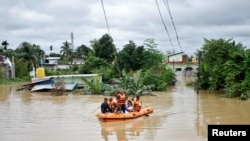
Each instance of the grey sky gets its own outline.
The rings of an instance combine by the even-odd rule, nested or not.
[[[178,35],[181,47],[178,44],[174,28],[171,22],[171,19],[163,0],[158,0],[161,12],[172,42],[174,47],[171,46],[169,38],[160,17],[155,0],[103,0],[110,30],[111,35],[114,39],[114,43],[119,50],[132,39],[137,45],[142,45],[145,39],[150,38],[154,39],[158,45],[158,49],[164,53],[175,50],[177,52],[183,51],[189,55],[193,55],[203,44],[203,38],[212,39],[224,38],[227,39],[232,38],[237,42],[241,42],[245,47],[250,47],[250,16],[249,12],[250,0],[168,0],[173,19]],[[90,41],[94,39],[98,39],[104,34],[108,32],[102,7],[101,0],[0,0],[0,10],[1,14],[0,21],[0,41],[8,40],[9,44],[9,48],[16,49],[23,41],[27,41],[31,43],[40,45],[42,49],[49,53],[49,46],[52,45],[54,47],[53,52],[59,53],[62,43],[67,40],[71,43],[70,32],[74,32],[74,44],[75,48],[83,44],[90,46]]]

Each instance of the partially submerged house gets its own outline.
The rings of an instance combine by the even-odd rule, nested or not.
[[[196,58],[193,58],[191,59],[192,61],[187,60],[186,57],[185,53],[184,52],[181,52],[177,53],[169,54],[167,57],[167,63],[169,67],[170,69],[171,67],[174,71],[178,71],[183,72],[183,75],[186,76],[195,76],[198,69],[198,63]]]

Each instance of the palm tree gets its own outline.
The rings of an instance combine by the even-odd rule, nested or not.
[[[28,66],[28,70],[31,71],[34,66],[36,70],[38,59],[37,61],[37,56],[39,56],[39,51],[40,53],[42,52],[40,48],[40,46],[33,44],[32,46],[31,44],[27,42],[23,42],[15,51],[17,56],[22,60],[28,63],[29,64]]]
[[[72,65],[72,58],[73,52],[71,48],[71,43],[67,42],[69,41],[64,41],[66,42],[63,42],[63,46],[61,46],[61,51],[59,52],[63,55],[62,56],[70,59]]]
[[[50,51],[49,58],[53,49],[53,46],[51,44],[50,46],[49,49],[50,47]]]
[[[6,40],[2,42],[3,49],[6,50],[7,50],[7,46],[10,44],[6,41],[8,40]]]
[[[4,53],[1,55],[4,55],[8,57],[13,56],[13,50],[12,49],[8,49],[9,42],[8,44],[7,40],[4,41],[0,44],[4,47],[2,48],[0,48],[0,52]]]

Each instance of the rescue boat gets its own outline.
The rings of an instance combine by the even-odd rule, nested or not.
[[[148,114],[153,112],[153,108],[151,107],[144,107],[146,108],[142,108],[139,112],[135,112],[121,113],[104,113],[104,114],[102,113],[98,114],[98,118],[101,120],[105,120],[105,121],[109,120],[110,121],[121,120],[132,119],[137,118],[143,116],[148,116]]]

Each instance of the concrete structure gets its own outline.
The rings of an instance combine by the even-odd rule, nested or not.
[[[75,57],[74,56],[72,64],[83,64],[84,63],[84,59],[82,58],[81,58],[77,57],[79,58]]]
[[[178,52],[180,53],[169,54],[167,57],[167,61],[168,67],[173,69],[175,71],[182,71],[184,76],[196,76],[196,75],[198,68],[198,63],[197,59],[193,58],[192,57],[192,61],[190,62],[187,60],[186,59],[184,52]]]
[[[10,60],[6,56],[2,55],[0,55],[0,78],[13,78],[15,77],[15,73],[14,64],[12,64]]]
[[[49,57],[45,58],[46,59],[39,61],[42,63],[40,63],[42,66],[52,70],[58,69],[58,63],[60,59],[60,57]],[[67,69],[69,67],[67,66],[63,68]]]
[[[65,82],[63,83],[72,83],[76,82],[77,84],[77,85],[81,86],[86,85],[82,79],[80,78],[84,77],[90,81],[94,81],[93,80],[95,76],[99,76],[99,80],[101,84],[102,82],[102,75],[98,74],[79,74],[75,75],[58,75],[50,76],[46,76],[43,78],[32,78],[32,83],[36,82],[37,81],[50,79],[50,78],[54,80],[55,79],[59,77],[60,78]]]
[[[102,75],[100,74],[80,74],[76,75],[62,75],[46,76],[42,78],[32,78],[30,83],[22,85],[17,89],[17,91],[22,90],[41,91],[47,91],[53,89],[55,84],[59,82],[57,81],[60,80],[64,85],[66,89],[66,90],[70,91],[74,89],[75,87],[80,88],[88,88],[88,86],[82,79],[83,77],[87,79],[90,82],[94,81],[94,80],[97,76],[98,78],[99,83],[102,83]]]
[[[59,64],[60,57],[47,57],[44,61],[44,63],[41,63],[42,66],[52,70],[61,69],[69,69],[70,65],[63,64]],[[82,64],[84,63],[84,59],[80,58],[73,58],[73,60],[72,64],[78,64],[76,65]],[[42,60],[41,62],[43,62]]]

